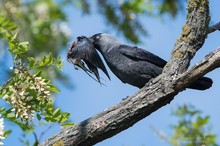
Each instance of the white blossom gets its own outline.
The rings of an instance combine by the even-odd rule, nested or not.
[[[40,101],[47,102],[49,99],[50,93],[51,92],[47,89],[50,88],[49,84],[45,78],[39,77],[35,74],[36,75],[32,75],[27,72],[21,68],[13,68],[15,74],[18,79],[14,84],[15,85],[10,85],[7,87],[7,91],[5,88],[2,92],[3,96],[2,98],[6,100],[7,103],[12,105],[12,109],[11,112],[15,113],[16,118],[20,118],[23,120],[27,121],[33,119],[34,117],[36,105],[28,101],[32,101],[38,100],[35,102],[42,102]],[[1,142],[1,133],[3,137],[3,134],[0,130],[0,146],[2,145]],[[29,90],[34,90],[34,92],[33,92]],[[0,123],[2,122],[1,120]],[[1,126],[0,129],[1,131]]]
[[[2,140],[5,139],[4,134],[4,118],[0,118],[0,146],[4,145],[3,144]],[[1,116],[1,115],[0,114],[0,116]]]
[[[72,31],[71,30],[68,26],[67,23],[63,23],[65,22],[61,23],[60,22],[59,27],[61,32],[65,34],[65,35],[69,37],[70,36],[72,35]]]
[[[44,3],[40,3],[42,4],[38,4],[36,7],[36,12],[41,19],[47,20],[48,18],[48,6]]]
[[[9,96],[7,94],[2,97],[3,99],[7,99]]]

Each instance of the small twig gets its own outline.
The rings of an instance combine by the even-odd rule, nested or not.
[[[7,86],[12,79],[14,77],[15,77],[16,74],[12,74],[14,75],[8,79],[0,88],[0,90],[1,90]]]
[[[33,133],[35,140],[34,144],[32,145],[37,146],[39,143],[39,138],[38,140],[36,132],[33,132]]]
[[[217,30],[219,30],[220,32],[220,22],[217,23],[209,27],[208,34],[209,34]]]
[[[54,124],[51,124],[48,128],[47,126],[47,130],[46,128],[40,135],[38,139],[38,137],[36,133],[37,132],[33,132],[34,138],[35,138],[35,142],[34,142],[33,146],[38,146],[40,141],[46,132],[47,132],[52,128]]]
[[[44,130],[40,135],[38,139],[39,142],[47,131],[48,132],[54,125],[55,124],[51,124],[51,125],[47,127],[48,128]]]

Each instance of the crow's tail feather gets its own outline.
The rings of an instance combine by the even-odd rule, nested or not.
[[[200,78],[191,84],[188,88],[200,90],[204,90],[209,89],[212,85],[213,82],[212,79],[211,79],[207,77],[204,77]]]

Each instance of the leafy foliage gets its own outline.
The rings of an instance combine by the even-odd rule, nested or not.
[[[168,137],[158,132],[158,135],[163,139],[169,143],[174,146],[197,146],[201,145],[206,146],[217,146],[216,141],[216,135],[211,133],[211,131],[209,125],[209,116],[202,116],[202,112],[198,110],[193,107],[194,106],[189,105],[185,105],[178,107],[176,111],[172,114],[175,116],[179,119],[177,124],[176,124],[172,126],[173,130],[173,132],[172,136]]]
[[[0,37],[6,39],[10,37],[11,36],[10,31],[12,31],[16,29],[16,25],[15,24],[5,17],[1,15],[0,16]]]
[[[49,65],[53,65],[57,67],[61,72],[62,70],[62,68],[61,68],[63,65],[62,61],[63,62],[60,57],[56,58],[55,59],[52,55],[52,53],[48,53],[50,54],[46,56],[47,55],[43,56],[44,57],[40,60],[36,60],[32,57],[28,57],[29,62],[28,67],[28,68],[32,69],[45,66]]]
[[[71,32],[67,25],[66,21],[66,17],[62,9],[59,4],[51,0],[41,0],[35,1],[37,0],[26,1],[16,0],[12,1],[2,0],[0,3],[1,14],[7,17],[8,21],[2,20],[3,23],[0,24],[4,25],[11,20],[15,25],[7,25],[8,27],[12,27],[14,31],[18,32],[18,31],[22,33],[22,35],[17,35],[16,39],[23,44],[14,44],[21,46],[28,45],[30,50],[26,52],[28,56],[30,56],[36,59],[46,55],[52,52],[54,57],[57,58],[59,53],[62,49],[66,48],[68,39],[69,39]],[[69,81],[64,73],[59,72],[56,68],[52,67],[44,67],[40,69],[48,73],[43,75],[52,81],[57,80],[67,83],[64,85],[70,85]],[[18,29],[13,28],[16,24]],[[25,39],[27,42],[21,42]],[[8,37],[4,33],[4,37]],[[12,29],[6,28],[10,31]],[[38,68],[34,70],[39,71]],[[15,47],[19,50],[18,46]],[[6,49],[5,47],[0,49]],[[16,52],[17,50],[12,49]],[[13,41],[13,39],[10,40]]]
[[[135,1],[133,0],[124,2],[124,3],[113,4],[112,1],[106,1],[98,0],[98,4],[100,5],[100,11],[105,15],[107,19],[114,27],[118,29],[118,31],[121,30],[124,36],[130,40],[136,43],[140,42],[138,35],[139,33],[142,35],[146,35],[146,31],[141,24],[140,20],[136,18],[137,14],[145,13],[144,12],[144,6],[148,4],[146,2],[142,0]]]
[[[184,2],[185,2],[187,1],[177,0],[173,1],[175,0],[160,0],[159,5],[158,3],[157,7],[159,11],[159,14],[162,14],[167,13],[171,15],[173,17],[175,17],[178,12],[178,11],[183,9]]]
[[[10,31],[13,25],[14,24],[3,16],[0,17],[3,20],[7,20],[7,23],[1,24],[1,31],[0,36],[8,35],[6,37],[2,37],[8,42],[9,50],[13,57],[14,66],[10,68],[13,72],[11,77],[5,84],[0,87],[0,97],[5,100],[8,105],[0,108],[0,114],[5,118],[17,124],[24,130],[28,130],[33,129],[33,124],[32,119],[37,115],[37,120],[44,120],[48,122],[54,122],[63,123],[68,119],[70,114],[65,112],[61,112],[59,108],[55,109],[53,106],[53,102],[51,96],[52,93],[59,92],[59,89],[54,86],[49,80],[41,76],[42,71],[38,72],[32,69],[53,65],[61,70],[63,63],[60,58],[61,57],[56,58],[52,56],[52,52],[48,55],[44,56],[40,59],[36,60],[28,55],[28,51],[30,50],[28,42],[18,42],[16,38],[17,38],[17,34],[13,35]]]
[[[96,5],[99,10],[101,15],[103,15],[104,19],[105,19],[107,24],[111,24],[117,31],[123,34],[123,36],[129,40],[135,43],[139,43],[140,41],[140,36],[145,35],[147,35],[147,31],[144,25],[143,27],[142,21],[140,16],[144,15],[155,16],[159,16],[164,14],[168,14],[172,16],[173,17],[175,17],[178,12],[178,11],[182,9],[182,5],[184,5],[184,1],[178,0],[172,1],[174,0],[161,0],[157,1],[147,0],[120,0],[116,1],[106,0],[105,1],[101,0],[96,0]],[[82,0],[84,1],[77,1],[77,5],[82,9],[84,14],[90,14],[91,12],[91,2],[87,0]]]

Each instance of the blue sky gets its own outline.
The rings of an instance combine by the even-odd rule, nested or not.
[[[96,144],[96,146],[130,146],[157,145],[166,146],[168,145],[157,137],[151,128],[154,127],[159,130],[163,131],[169,136],[171,133],[170,125],[175,123],[176,119],[170,114],[178,105],[191,104],[211,117],[210,121],[213,126],[213,132],[220,136],[220,126],[219,105],[220,91],[219,93],[220,82],[219,77],[220,73],[220,68],[206,75],[214,80],[213,88],[205,91],[197,91],[188,89],[178,94],[170,104],[163,107],[158,110],[134,125],[134,126],[100,143]],[[70,112],[72,120],[77,123],[90,117],[98,113],[119,102],[124,98],[133,94],[138,91],[138,88],[123,83],[107,68],[111,78],[111,82],[101,71],[102,82],[107,86],[101,86],[81,70],[75,70],[73,65],[65,61],[63,72],[71,76],[70,80],[74,85],[74,89],[69,89],[62,85],[58,84],[58,86],[62,91],[57,95],[55,104],[64,111]],[[185,22],[185,16],[182,12],[175,20],[166,16],[161,19],[146,17],[142,17],[142,21],[148,31],[149,36],[142,38],[143,43],[139,44],[138,46],[158,55],[166,60],[170,59],[170,53],[175,42],[181,32],[182,26]],[[82,16],[80,12],[75,8],[70,6],[65,10],[68,12],[69,22],[68,24],[72,31],[72,38],[69,43],[70,45],[77,36],[82,35],[90,36],[96,33],[103,32],[110,33],[126,44],[134,45],[132,43],[128,42],[120,35],[108,24],[104,20],[95,10],[92,16]],[[205,44],[192,61],[192,65],[199,61],[207,54],[220,46],[219,37],[220,39],[220,33],[217,32],[209,35],[205,43]],[[210,3],[210,8],[212,20],[211,24],[220,21],[219,15],[219,0],[212,0]],[[4,141],[5,145],[12,145],[18,142],[18,136],[20,132],[19,128],[13,127],[13,133],[9,138]],[[59,126],[56,126],[45,134],[44,139],[60,131]],[[62,58],[66,58],[66,52],[61,53]],[[27,138],[29,139],[33,139],[32,135]],[[38,133],[43,130],[40,127]],[[220,143],[220,138],[218,138],[218,143]]]

